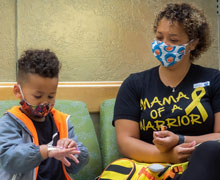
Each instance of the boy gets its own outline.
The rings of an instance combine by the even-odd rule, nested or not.
[[[10,179],[29,180],[37,179],[38,180],[61,180],[65,179],[70,180],[69,173],[75,173],[81,169],[88,161],[88,150],[82,143],[78,142],[72,126],[68,120],[69,115],[60,112],[53,108],[55,102],[55,98],[58,82],[58,76],[60,68],[61,67],[55,54],[48,50],[27,50],[24,54],[18,61],[18,67],[17,84],[15,84],[13,90],[16,97],[21,100],[20,102],[21,106],[15,106],[6,113],[0,120],[0,160],[1,164],[0,173],[0,178],[4,177],[4,180]]]

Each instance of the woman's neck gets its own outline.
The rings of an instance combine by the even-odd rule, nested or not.
[[[170,86],[170,87],[174,88],[180,84],[180,83],[184,78],[188,72],[190,68],[191,64],[191,62],[189,61],[184,61],[186,62],[178,63],[176,64],[171,67],[166,67],[160,66],[159,69],[159,75],[161,80],[166,86]]]

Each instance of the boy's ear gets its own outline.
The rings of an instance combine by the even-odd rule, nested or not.
[[[13,90],[13,92],[16,97],[16,98],[21,99],[22,97],[19,86],[18,84],[15,84]]]

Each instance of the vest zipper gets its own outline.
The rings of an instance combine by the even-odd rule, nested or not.
[[[17,176],[17,174],[14,174],[11,180],[16,180]]]

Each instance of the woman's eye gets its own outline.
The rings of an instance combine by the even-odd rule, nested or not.
[[[171,42],[176,43],[179,41],[177,40],[170,40]]]
[[[162,41],[162,37],[156,37],[156,40]]]

